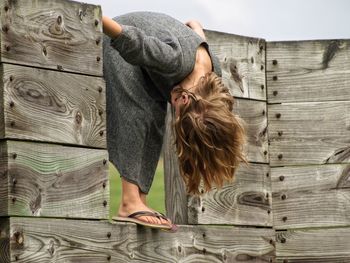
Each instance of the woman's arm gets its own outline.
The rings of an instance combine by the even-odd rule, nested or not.
[[[185,23],[185,24],[193,30],[200,36],[205,40],[206,40],[206,39],[203,29],[202,25],[197,21],[195,20],[191,20]]]
[[[170,73],[176,72],[181,66],[182,56],[181,46],[176,37],[163,40],[152,36],[148,36],[142,29],[128,25],[122,25],[110,18],[104,16],[102,19],[103,25],[103,32],[111,38],[111,46],[116,49],[125,60],[131,64],[145,67],[159,72]]]

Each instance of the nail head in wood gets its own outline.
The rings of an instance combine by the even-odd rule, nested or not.
[[[268,208],[267,213],[270,214],[271,212],[270,208],[269,210]]]
[[[273,95],[276,96],[277,96],[278,92],[279,91],[273,91]]]
[[[284,222],[287,221],[287,216],[284,216],[282,219]]]
[[[111,236],[111,232],[108,232],[107,235],[108,238],[112,237]]]
[[[284,200],[286,199],[286,195],[284,194],[282,194],[281,199]]]
[[[14,127],[15,125],[15,121],[11,121],[10,124],[11,127]]]
[[[264,65],[261,65],[261,70],[264,70]]]
[[[262,91],[263,90],[265,86],[262,84],[261,87]]]
[[[283,131],[278,131],[278,135],[281,136],[283,135]]]
[[[273,60],[272,63],[273,65],[277,65],[278,61],[277,63],[277,60]]]
[[[103,202],[103,206],[106,207],[107,205],[107,201],[105,199]]]
[[[16,197],[13,197],[12,199],[12,203],[15,203],[16,201]]]
[[[9,8],[8,6],[5,6],[4,9],[6,12],[10,9]]]
[[[99,22],[96,18],[95,21],[95,26],[98,26]]]
[[[265,149],[264,154],[264,155],[268,155],[266,154],[268,153]]]
[[[181,246],[178,246],[178,252],[182,253],[181,252]]]
[[[254,61],[254,57],[251,57],[251,62],[253,65]]]
[[[205,210],[205,208],[203,206],[201,210],[202,210],[203,213]]]
[[[61,65],[57,65],[57,69],[61,71],[63,70],[63,67]]]
[[[275,118],[280,118],[281,116],[280,112],[279,114],[278,112],[275,116],[277,117]]]
[[[16,159],[17,158],[17,154],[15,153],[12,154],[13,159]]]
[[[281,243],[285,243],[286,241],[286,239],[285,238],[281,238]]]
[[[102,188],[106,188],[106,183],[104,181],[102,186],[104,187]]]
[[[12,48],[8,45],[5,45],[5,49],[8,53],[11,49]]]
[[[279,154],[278,156],[278,160],[279,158],[280,160],[283,158],[283,154]]]
[[[103,163],[104,165],[108,162],[107,161],[106,159],[103,159]]]
[[[99,109],[98,114],[99,112],[100,117],[103,113],[103,110]]]
[[[282,175],[280,176],[279,177],[280,181],[283,181],[285,177]]]
[[[100,133],[100,136],[103,136],[104,132],[105,131],[100,131],[99,135]]]
[[[269,172],[267,172],[266,175],[266,177],[269,177]]]
[[[206,248],[202,248],[204,249],[202,250],[204,255],[206,252]]]
[[[103,89],[101,88],[103,87],[99,87],[98,89],[99,93],[101,93]]]
[[[96,45],[99,45],[100,41],[99,37],[97,40],[96,38]]]
[[[96,59],[97,61],[98,63],[101,59],[98,55]]]
[[[276,81],[278,80],[278,77],[277,76],[273,76],[273,80]]]
[[[11,82],[12,82],[14,78],[12,77],[14,76],[10,75],[10,78],[9,78]]]
[[[109,255],[108,254],[107,260],[110,261],[111,260],[111,256]]]
[[[9,26],[8,25],[4,25],[2,28],[2,29],[6,34],[9,30]]]
[[[17,184],[17,179],[14,178],[12,181],[14,186]]]

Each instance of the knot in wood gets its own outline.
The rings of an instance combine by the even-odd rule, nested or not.
[[[82,122],[82,116],[80,112],[77,112],[75,118],[77,124],[81,124]]]
[[[6,23],[5,25],[3,25],[2,29],[6,34],[9,30],[9,27]]]
[[[24,240],[22,233],[18,231],[17,230],[14,234],[15,242],[20,245],[23,244]]]

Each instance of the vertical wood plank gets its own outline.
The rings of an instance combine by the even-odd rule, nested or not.
[[[6,215],[8,214],[9,200],[8,198],[9,194],[9,188],[8,167],[8,160],[7,155],[8,157],[8,152],[6,143],[0,142],[0,201],[1,199],[0,206],[0,216],[2,215]]]
[[[102,56],[102,14],[100,6],[65,0],[58,1],[50,0],[30,0],[26,1],[0,1],[1,15],[1,23],[2,27],[1,34],[1,61],[4,62],[68,71],[101,76],[103,75],[102,69],[103,65]]]
[[[174,136],[175,136],[173,128],[172,123],[175,117],[170,104],[168,104],[166,120],[166,131],[164,137],[163,149],[164,155],[164,179],[165,191],[166,209],[167,215],[174,223],[179,224],[188,224],[187,206],[188,198],[185,185],[183,180],[180,174],[178,161],[178,157],[176,152],[176,148],[174,144]]]
[[[0,218],[0,263],[9,263],[11,259],[10,252],[10,230],[9,219],[7,218]]]

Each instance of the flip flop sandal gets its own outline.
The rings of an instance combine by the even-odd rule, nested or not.
[[[153,228],[155,228],[163,230],[172,231],[172,230],[174,227],[169,225],[159,224],[154,224],[143,221],[136,218],[138,216],[151,216],[155,217],[159,219],[162,218],[166,220],[167,220],[165,216],[160,214],[159,212],[143,211],[138,211],[136,212],[131,214],[126,217],[117,217],[119,216],[112,217],[113,220],[120,221],[132,222],[137,224]]]
[[[153,210],[153,212],[157,214],[163,219],[169,222],[170,222],[170,219],[163,214],[163,213]],[[162,229],[163,231],[172,232],[176,232],[178,228],[177,229],[177,225],[173,224],[170,225],[172,225],[171,229]]]

